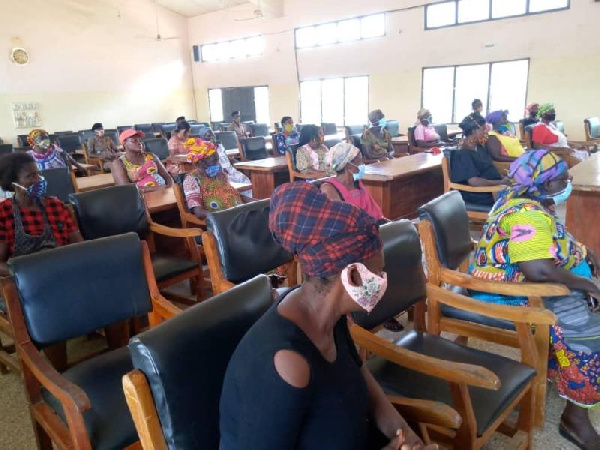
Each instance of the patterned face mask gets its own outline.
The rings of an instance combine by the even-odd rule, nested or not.
[[[387,274],[384,272],[381,277],[368,270],[365,265],[361,263],[357,263],[348,266],[343,270],[341,275],[342,283],[349,296],[367,312],[371,312],[379,302],[383,296],[387,288]],[[350,281],[349,276],[349,269],[354,266],[358,270],[363,284],[359,286],[353,286]]]
[[[27,196],[33,199],[37,199],[44,196],[47,191],[47,182],[44,177],[40,176],[38,181],[32,184],[28,188],[24,188],[24,187],[17,183],[12,183],[16,186],[24,190]]]

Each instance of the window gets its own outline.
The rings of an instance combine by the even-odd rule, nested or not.
[[[252,37],[211,44],[206,44],[201,46],[201,54],[203,62],[212,62],[229,60],[234,59],[242,59],[261,55],[264,51],[264,40],[263,36],[254,36]]]
[[[306,124],[318,124],[331,122],[340,125],[360,125],[366,123],[368,114],[368,76],[357,77],[339,78],[322,80],[306,81],[300,83],[301,107],[301,114],[302,122]]]
[[[425,9],[425,29],[433,29],[460,24],[464,24],[520,16],[564,9],[569,9],[571,0],[450,0],[436,3],[428,4]]]
[[[230,122],[230,115],[232,111],[241,111],[243,121],[249,120],[253,120],[257,123],[261,123],[270,124],[269,93],[268,87],[264,86],[259,87],[240,87],[234,88],[212,89],[208,89],[210,114],[211,122]]]
[[[300,28],[295,29],[296,45],[297,48],[309,48],[317,46],[323,46],[363,39],[381,37],[385,35],[385,14],[381,13],[367,16]]]
[[[435,68],[424,68],[423,73],[423,79],[422,106],[430,110],[436,123],[458,123],[471,112],[471,102],[478,97],[484,105],[483,115],[496,110],[509,110],[509,121],[515,122],[520,119],[526,100],[529,60],[518,60],[513,61]]]

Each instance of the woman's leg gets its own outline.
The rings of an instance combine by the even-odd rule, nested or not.
[[[583,444],[583,448],[596,449],[600,448],[600,437],[594,428],[589,418],[588,409],[581,407],[570,401],[568,401],[561,417],[561,427],[567,434],[571,436],[576,443]]]

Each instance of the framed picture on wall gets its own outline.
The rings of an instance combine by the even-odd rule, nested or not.
[[[15,128],[34,128],[41,127],[41,121],[39,113],[39,104],[35,102],[19,102],[11,104],[13,117]]]

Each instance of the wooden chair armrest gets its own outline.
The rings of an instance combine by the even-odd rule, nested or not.
[[[149,222],[150,231],[158,234],[166,236],[183,238],[196,237],[200,237],[204,231],[196,228],[174,228],[165,226],[154,222]]]
[[[193,214],[192,214],[188,212],[184,212],[183,215],[185,216],[185,220],[188,222],[194,223],[194,224],[205,228],[206,226],[206,220],[204,219],[199,218]],[[248,188],[251,189],[251,188],[252,187]]]
[[[392,343],[354,324],[349,329],[356,344],[366,350],[398,365],[451,382],[465,384],[492,390],[498,390],[501,384],[499,379],[494,373],[483,367],[470,364],[460,363],[436,358],[421,354],[396,346]]]
[[[452,190],[453,189],[466,192],[485,193],[492,193],[499,192],[505,189],[507,187],[503,185],[490,186],[476,187],[460,184],[454,183],[450,183],[449,186]]]
[[[441,303],[466,311],[494,318],[507,320],[512,322],[528,324],[551,325],[556,324],[556,316],[548,309],[537,307],[533,307],[511,306],[480,301],[450,291],[428,283],[426,288],[428,298]]]
[[[151,299],[153,306],[153,312],[159,315],[163,320],[167,320],[183,312],[183,311],[170,301],[165,298],[159,294],[158,295],[154,294]]]
[[[441,271],[441,281],[468,289],[511,296],[532,297],[548,297],[569,295],[570,291],[566,286],[559,284],[524,282],[519,283],[497,282],[477,279],[470,275],[453,270],[443,268]]]
[[[18,345],[21,350],[19,354],[22,363],[26,365],[43,387],[47,389],[53,396],[59,400],[65,411],[78,411],[82,413],[90,408],[91,404],[87,395],[80,387],[71,382],[59,373],[40,353],[31,342],[26,342]]]
[[[462,419],[459,413],[451,407],[443,403],[435,401],[419,399],[413,399],[397,396],[386,396],[392,404],[405,419],[413,422],[437,425],[445,428],[458,429],[462,423]]]

